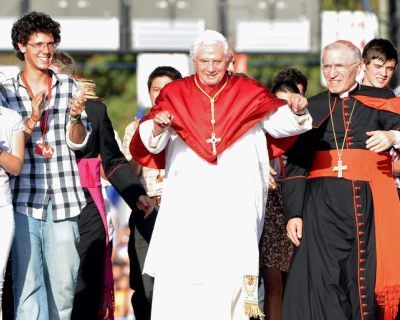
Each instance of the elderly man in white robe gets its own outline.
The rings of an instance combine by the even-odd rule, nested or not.
[[[155,277],[152,316],[153,320],[170,319],[213,320],[243,320],[260,315],[257,302],[258,270],[258,242],[262,230],[268,185],[269,159],[267,136],[279,138],[297,135],[310,129],[312,120],[306,108],[308,101],[299,95],[290,96],[288,102],[276,98],[263,85],[249,78],[230,74],[226,71],[231,58],[228,44],[224,36],[215,31],[207,30],[196,39],[191,51],[196,74],[168,84],[161,92],[151,112],[141,123],[137,135],[132,139],[130,151],[136,160],[146,165],[166,166],[166,174],[162,201],[145,264],[144,272]]]

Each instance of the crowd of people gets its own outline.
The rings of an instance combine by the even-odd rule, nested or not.
[[[241,320],[265,317],[269,320],[352,320],[397,320],[400,300],[400,235],[397,230],[400,223],[400,152],[400,100],[388,86],[398,64],[397,50],[388,39],[373,39],[361,51],[349,41],[339,40],[324,47],[321,56],[321,69],[327,84],[327,91],[306,99],[307,77],[296,68],[287,68],[277,73],[271,90],[247,75],[233,71],[234,56],[226,38],[216,31],[206,30],[197,37],[190,50],[195,74],[184,78],[176,68],[160,64],[149,76],[147,84],[152,106],[148,114],[141,120],[135,119],[126,128],[122,146],[118,145],[103,99],[97,95],[95,82],[75,74],[74,60],[67,54],[56,49],[61,40],[60,25],[45,13],[31,12],[18,19],[12,27],[11,38],[17,56],[23,63],[22,72],[0,84],[0,237],[0,306],[12,312],[2,319],[71,319],[202,320],[206,319]],[[112,238],[107,207],[102,192],[101,179],[108,181],[132,210],[128,224],[116,238]],[[9,299],[2,301],[4,277],[9,256],[12,268],[12,308]],[[260,308],[259,283],[263,284],[264,303]]]

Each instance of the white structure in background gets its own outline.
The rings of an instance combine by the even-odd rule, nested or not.
[[[56,21],[60,23],[61,29],[61,40],[60,49],[66,51],[87,51],[91,52],[102,51],[118,51],[120,47],[119,28],[119,19],[116,17],[76,17],[72,18],[64,17],[53,17]],[[16,17],[0,18],[0,50],[13,51],[10,35],[13,23],[19,19]],[[103,36],[107,35],[106,41]]]
[[[373,13],[358,11],[350,12],[352,11],[324,11],[322,13],[321,44],[321,49],[328,44],[340,39],[350,41],[362,50],[366,43],[377,36],[379,32],[379,25],[377,16]]]
[[[99,51],[116,51],[120,49],[119,26],[120,20],[116,17],[76,17],[72,18],[60,17],[54,17],[54,19],[60,23],[62,34],[60,49],[66,51],[88,51],[92,52]],[[83,41],[78,39],[84,39]]]
[[[132,48],[136,51],[166,51],[172,52],[187,51],[190,46],[201,32],[205,30],[205,20],[178,20],[174,21],[163,19],[134,19],[132,22]]]
[[[142,54],[138,54],[137,59],[137,101],[139,108],[149,108],[151,105],[147,85],[147,81],[150,74],[156,67],[163,66],[170,66],[175,68],[181,73],[183,77],[190,74],[189,67],[191,64],[190,60],[189,55],[185,54],[156,54],[144,53]],[[187,51],[189,49],[189,45],[186,48]]]
[[[280,53],[293,52],[309,52],[311,49],[311,22],[305,17],[301,20],[276,20],[264,21],[238,21],[236,27],[236,44],[235,48],[237,52],[271,53],[274,52]]]
[[[321,49],[327,45],[337,40],[346,40],[350,41],[362,51],[368,41],[379,36],[379,24],[377,16],[373,13],[358,11],[323,11],[321,19],[322,24],[321,33]],[[321,71],[321,84],[326,85],[324,78]],[[357,80],[361,80],[363,77],[362,71]]]
[[[11,51],[13,50],[13,48],[11,40],[11,31],[13,23],[18,19],[15,17],[10,17],[4,18],[4,17],[0,19],[0,50],[4,50]]]
[[[12,78],[13,77],[17,75],[20,71],[20,70],[19,66],[15,65],[0,65],[0,82],[6,79]]]

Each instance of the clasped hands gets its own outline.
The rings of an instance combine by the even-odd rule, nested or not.
[[[81,115],[81,114],[85,109],[85,104],[87,100],[87,99],[84,92],[83,92],[77,96],[75,96],[70,100],[69,105],[70,113],[69,113],[71,117],[76,117]]]
[[[40,119],[44,110],[44,101],[46,97],[46,91],[42,90],[37,94],[33,97],[31,104],[32,111],[31,118],[37,123]],[[75,117],[79,116],[84,110],[87,99],[83,92],[81,94],[72,98],[69,103],[70,116]]]

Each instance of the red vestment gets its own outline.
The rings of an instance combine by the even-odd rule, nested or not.
[[[217,164],[217,157],[229,147],[271,111],[281,106],[286,105],[286,101],[276,98],[266,87],[254,80],[246,77],[226,75],[217,87],[206,87],[197,77],[197,82],[208,95],[213,97],[227,80],[226,86],[215,99],[215,129],[216,137],[222,140],[216,144],[217,155],[212,154],[212,145],[206,141],[211,137],[212,128],[211,121],[210,99],[195,85],[194,76],[187,77],[168,84],[166,88],[162,90],[156,101],[156,104],[142,121],[154,118],[154,116],[162,111],[169,111],[173,118],[171,126],[185,143],[201,157],[211,163]],[[139,163],[147,167],[160,168],[165,168],[165,156],[163,152],[156,155],[149,153],[140,140],[139,130],[137,130],[130,144],[130,150],[133,158]],[[283,145],[288,145],[293,141],[293,137],[278,139]],[[280,152],[286,147],[278,147]]]

